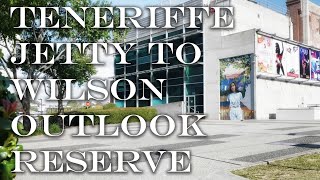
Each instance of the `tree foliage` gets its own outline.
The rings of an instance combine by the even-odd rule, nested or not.
[[[12,180],[15,176],[15,174],[11,172],[14,168],[15,163],[15,159],[13,151],[20,151],[23,149],[21,145],[18,145],[18,138],[11,129],[11,120],[15,117],[17,104],[16,100],[14,95],[8,91],[8,88],[10,83],[9,79],[5,78],[0,73],[0,131],[0,180]],[[18,128],[20,131],[23,129],[22,125],[19,125]]]
[[[73,54],[76,61],[80,63],[76,65],[61,65],[60,63],[65,61],[65,49],[61,49],[57,54],[50,54],[49,56],[55,56],[55,63],[51,65],[33,65],[35,58],[34,54],[34,49],[30,48],[28,52],[26,64],[18,65],[12,64],[10,61],[11,57],[15,56],[15,53],[19,53],[19,49],[15,49],[18,42],[38,43],[59,43],[68,42],[72,43],[97,42],[105,42],[114,40],[120,42],[126,34],[127,30],[121,29],[92,29],[93,24],[94,9],[89,9],[84,13],[81,7],[104,7],[111,6],[110,2],[93,0],[12,0],[1,0],[0,11],[1,11],[0,18],[4,24],[0,25],[0,45],[8,52],[9,56],[5,58],[0,58],[2,66],[6,70],[8,77],[17,79],[17,71],[23,71],[28,79],[37,79],[43,76],[61,79],[75,79],[80,84],[88,80],[95,71],[93,66],[84,63],[89,58],[85,55]],[[71,7],[81,18],[86,17],[86,28],[84,28],[72,17],[65,18],[65,12],[53,13],[53,20],[52,24],[54,24],[59,20],[61,24],[65,24],[66,20],[71,28],[67,29],[55,29],[39,28],[39,18],[40,10],[36,8],[36,18],[29,11],[26,17],[26,25],[32,27],[28,29],[21,29],[13,28],[19,26],[20,21],[19,13],[15,12],[11,18],[10,13],[10,7]],[[27,91],[22,101],[22,105],[26,114],[30,114],[30,93]],[[119,22],[118,14],[116,11],[113,15],[106,10],[109,22],[114,18],[115,28]],[[59,104],[62,105],[62,100],[63,94],[59,94]],[[60,85],[59,90],[64,90],[64,87]]]

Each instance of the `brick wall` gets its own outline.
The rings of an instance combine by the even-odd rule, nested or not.
[[[303,40],[303,23],[301,15],[301,5],[300,0],[287,0],[287,3],[288,13],[291,18],[291,20],[293,24],[293,39],[296,41],[302,42]]]
[[[309,16],[310,26],[310,45],[315,47],[320,48],[320,6],[318,6],[312,3],[309,3],[309,8],[310,12]]]
[[[291,20],[293,24],[293,39],[296,41],[300,42],[304,42],[303,39],[303,29],[304,31],[303,23],[303,19],[301,13],[302,13],[301,6],[302,8],[301,1],[302,0],[287,0],[288,15],[291,17]],[[308,3],[309,15],[308,13],[309,19],[309,28],[308,26],[309,32],[309,41],[304,41],[309,43],[308,45],[320,48],[320,6],[317,5],[309,1]]]

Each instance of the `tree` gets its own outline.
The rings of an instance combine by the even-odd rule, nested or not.
[[[54,67],[53,65],[53,69],[51,72],[51,68],[48,72],[46,72],[48,78],[56,79],[60,79],[57,81],[58,97],[57,95],[58,103],[58,114],[62,114],[64,113],[63,102],[62,98],[63,99],[65,95],[66,89],[66,83],[61,79],[75,79],[72,84],[78,84],[79,86],[89,80],[92,75],[96,73],[96,71],[93,65],[89,64],[86,64],[89,62],[89,58],[86,56],[82,56],[78,54],[74,55],[75,62],[78,64],[72,65],[63,65],[63,66],[58,63],[56,63]],[[49,92],[46,91],[46,92],[49,96]]]
[[[9,79],[3,77],[0,72],[0,180],[10,180],[15,178],[15,173],[11,172],[14,170],[15,162],[15,156],[13,151],[22,151],[23,147],[18,144],[18,138],[12,130],[11,128],[11,124],[16,115],[17,102],[14,95],[8,91],[8,88],[10,83]],[[22,127],[23,126],[19,125],[18,128],[21,133]]]
[[[62,78],[77,79],[78,82],[83,82],[89,78],[80,78],[80,79],[72,74],[64,74],[65,72],[66,65],[58,64],[65,60],[65,49],[60,50],[55,56],[55,63],[52,65],[33,65],[34,57],[32,54],[32,48],[28,51],[27,62],[21,65],[15,65],[10,62],[11,57],[12,57],[19,53],[19,49],[16,48],[16,44],[20,42],[39,43],[52,42],[56,43],[61,42],[71,42],[75,43],[92,42],[100,41],[105,42],[114,37],[116,41],[120,41],[121,37],[124,37],[127,31],[119,29],[91,29],[88,27],[92,27],[94,22],[89,20],[94,18],[94,9],[88,9],[86,12],[86,24],[88,28],[83,28],[76,20],[69,16],[67,20],[69,25],[73,28],[67,29],[51,29],[39,28],[38,21],[40,17],[31,18],[34,16],[30,14],[27,15],[26,23],[33,28],[29,29],[15,29],[14,27],[19,26],[19,13],[13,13],[12,18],[10,15],[10,7],[70,7],[77,12],[82,17],[84,16],[81,7],[105,7],[110,6],[110,2],[87,0],[35,0],[31,1],[23,0],[1,0],[0,12],[1,10],[0,19],[4,20],[2,26],[0,26],[0,45],[8,51],[9,56],[6,58],[0,58],[1,63],[9,78],[13,79],[17,79],[17,73],[19,69],[24,72],[27,78],[35,80],[42,76],[58,78]],[[31,97],[29,92],[26,92],[22,100],[21,101],[25,114],[30,114],[30,101]],[[56,14],[52,15],[55,23],[58,19],[63,24],[65,23],[64,12],[60,12],[60,15]],[[92,75],[95,71],[89,66],[77,72],[90,72],[84,74]],[[59,103],[62,108],[62,104],[61,97],[63,97],[65,87],[62,82],[58,87],[62,90],[61,94],[59,96],[60,100]],[[120,22],[118,20],[118,14],[116,13],[112,16],[109,12],[107,20],[115,19],[115,24]],[[23,121],[26,122],[25,129],[30,129],[30,121]],[[69,66],[70,70],[77,68]],[[80,65],[77,67],[84,67],[84,64]],[[81,57],[79,57],[79,61],[82,62]],[[109,22],[104,23],[108,24]]]

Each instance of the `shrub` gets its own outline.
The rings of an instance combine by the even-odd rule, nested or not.
[[[15,165],[15,157],[13,151],[22,151],[23,148],[22,145],[18,145],[18,137],[12,132],[11,125],[12,119],[16,116],[16,112],[17,102],[15,99],[14,95],[9,92],[8,89],[10,82],[7,78],[3,77],[0,73],[0,180],[10,180],[15,178],[15,173],[12,173]],[[19,124],[18,129],[21,131],[23,128],[22,124]]]
[[[44,130],[41,128],[37,127],[35,131],[32,135],[34,136],[43,135],[44,134]]]
[[[39,127],[37,127],[35,131],[31,136],[34,136],[43,135],[44,133],[43,129]],[[28,133],[28,132],[24,130],[20,130],[19,132],[23,135],[27,135]]]
[[[58,124],[54,123],[53,123],[49,125],[49,132],[53,134],[60,133],[61,133],[62,130]]]
[[[123,119],[127,116],[132,115],[138,115],[142,117],[147,121],[151,121],[153,117],[157,116],[157,112],[155,108],[151,108],[147,107],[149,108],[120,108],[103,110],[97,109],[89,109],[71,112],[65,113],[65,115],[110,115],[104,120],[109,124],[117,124],[121,123]],[[71,126],[75,126],[79,125],[78,120],[77,118],[73,118]],[[132,117],[129,121],[130,122],[138,122],[137,118]],[[96,125],[100,123],[98,117],[95,117],[94,122]],[[65,125],[69,126],[69,120],[67,116],[65,119]],[[85,119],[85,124],[87,125],[91,124],[88,119]]]
[[[103,107],[104,110],[109,109],[117,108],[116,104],[110,103],[109,104],[105,104]]]

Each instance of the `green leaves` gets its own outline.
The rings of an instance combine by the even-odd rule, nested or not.
[[[17,103],[13,94],[9,92],[7,88],[9,87],[10,81],[6,78],[0,75],[0,115],[1,113],[0,122],[0,180],[12,180],[15,176],[15,174],[11,172],[14,168],[15,163],[15,159],[13,151],[22,151],[23,149],[22,145],[18,145],[18,140],[17,136],[13,133],[11,128],[12,118],[14,119],[17,106]],[[24,129],[21,127],[21,123],[19,123],[18,128],[19,130]]]
[[[15,160],[14,156],[13,151],[22,151],[23,149],[22,145],[17,145],[18,139],[14,134],[10,132],[8,137],[5,141],[3,146],[0,146],[0,179],[3,180],[12,180],[15,176],[15,174],[11,172],[14,169],[15,165]]]
[[[8,157],[8,153],[7,148],[6,148],[2,146],[0,146],[0,162],[4,160]]]
[[[15,160],[13,159],[9,159],[11,160],[5,160],[0,163],[0,179],[3,180],[11,180],[15,178],[15,174],[11,172],[14,169],[15,165]]]
[[[6,119],[0,118],[0,131],[10,131],[11,129],[11,121],[10,121]]]

